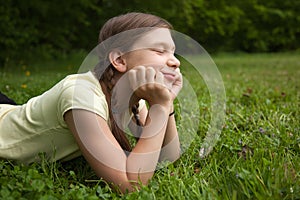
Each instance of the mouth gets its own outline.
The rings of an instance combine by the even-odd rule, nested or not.
[[[175,75],[172,73],[162,72],[165,78],[170,81],[174,81],[175,79]]]

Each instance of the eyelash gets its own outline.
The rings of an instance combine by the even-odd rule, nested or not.
[[[153,51],[160,53],[163,53],[167,50],[161,49],[150,49]]]

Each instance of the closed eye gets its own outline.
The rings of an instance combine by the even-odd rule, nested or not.
[[[153,48],[149,50],[153,51],[161,54],[163,53],[167,51],[164,49],[157,48]]]

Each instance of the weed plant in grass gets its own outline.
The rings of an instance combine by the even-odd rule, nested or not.
[[[300,162],[299,107],[300,95],[299,84],[300,70],[299,53],[278,53],[276,54],[220,54],[213,57],[222,75],[226,90],[226,122],[219,140],[212,153],[204,159],[199,159],[199,150],[210,120],[210,97],[204,82],[196,76],[189,70],[188,63],[182,62],[182,71],[185,77],[189,78],[198,97],[201,118],[197,136],[187,150],[178,161],[157,171],[149,185],[136,192],[121,196],[115,192],[102,180],[98,179],[82,157],[78,158],[66,163],[57,162],[51,163],[44,159],[39,163],[34,163],[27,166],[6,160],[0,161],[0,199],[165,199],[300,199]],[[18,103],[25,103],[27,99],[48,89],[67,74],[76,72],[83,56],[78,54],[71,56],[67,59],[48,62],[37,62],[29,64],[18,64],[0,70],[0,90],[17,100]]]

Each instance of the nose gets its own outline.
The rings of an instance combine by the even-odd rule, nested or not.
[[[170,67],[174,68],[178,68],[180,65],[180,61],[176,58],[174,54],[170,54],[170,56],[167,61],[167,65]]]

